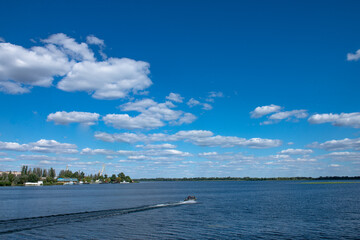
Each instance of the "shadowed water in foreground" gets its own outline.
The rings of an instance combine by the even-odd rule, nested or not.
[[[225,181],[218,182],[211,181],[207,182],[156,182],[133,184],[66,186],[32,187],[18,187],[0,188],[0,239],[52,239],[56,238],[67,239],[291,239],[359,239],[360,213],[359,184],[302,184],[298,181],[240,182]],[[189,195],[196,195],[199,204],[186,204],[178,201]]]
[[[0,235],[8,234],[28,230],[62,224],[70,224],[76,222],[80,222],[87,221],[92,219],[96,219],[138,212],[167,207],[174,207],[183,205],[188,204],[193,204],[197,202],[193,201],[189,201],[185,202],[168,203],[137,207],[133,208],[121,209],[99,210],[99,211],[73,213],[52,215],[27,218],[4,220],[0,220]]]

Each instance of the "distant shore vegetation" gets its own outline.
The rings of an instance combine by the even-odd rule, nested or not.
[[[37,168],[32,169],[27,166],[22,166],[21,171],[19,172],[1,172],[0,177],[0,186],[23,186],[26,182],[35,183],[42,180],[43,185],[62,185],[63,183],[58,181],[58,179],[75,179],[79,182],[86,183],[129,183],[133,182],[130,176],[125,175],[123,172],[109,176],[106,174],[93,174],[87,175],[83,172],[78,171],[74,172],[70,170],[60,170],[58,176],[54,168],[47,169]]]
[[[271,178],[243,177],[205,177],[183,178],[147,178],[133,179],[136,181],[190,181],[281,181],[302,180],[360,180],[360,176],[324,176],[326,177],[321,176],[316,178],[310,177],[275,177]]]

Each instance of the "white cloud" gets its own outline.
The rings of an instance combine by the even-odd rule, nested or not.
[[[8,93],[9,94],[21,94],[30,92],[29,88],[22,87],[20,83],[10,81],[6,81],[2,82],[0,80],[0,92]]]
[[[348,53],[347,56],[347,60],[350,61],[356,61],[360,59],[360,49],[358,50],[354,53]]]
[[[33,143],[29,143],[30,148],[29,151],[39,152],[54,153],[64,153],[68,154],[77,153],[77,146],[74,144],[64,143],[60,143],[54,140],[50,140],[42,139],[38,141]]]
[[[245,163],[254,163],[257,161],[256,157],[249,155],[248,156],[241,153],[227,152],[229,153],[220,153],[222,154],[215,152],[207,152],[203,153],[200,153],[199,156],[207,159],[219,161],[229,161],[231,162],[227,165],[230,166],[234,163],[240,163],[238,162]]]
[[[332,140],[322,143],[314,142],[306,147],[315,148],[323,149],[329,151],[339,151],[349,149],[360,151],[360,138],[351,139],[347,138],[340,140]]]
[[[213,92],[209,92],[208,98],[225,97],[224,96],[222,92],[218,92],[212,91]]]
[[[176,148],[176,145],[171,144],[167,143],[163,143],[165,144],[151,144],[143,145],[139,145],[135,146],[138,148],[151,149],[167,149]]]
[[[162,103],[158,103],[150,99],[145,99],[134,102],[130,102],[122,105],[121,104],[120,109],[124,111],[136,111],[141,113],[134,117],[127,114],[108,114],[102,118],[106,124],[118,129],[148,129],[161,127],[165,125],[165,122],[175,125],[180,125],[185,123],[189,123],[193,122],[196,118],[193,114],[189,113],[184,113],[183,111],[170,109],[175,107],[174,103],[168,102]]]
[[[166,99],[170,100],[175,102],[182,103],[184,98],[180,96],[182,95],[175,93],[170,93],[169,96],[166,97]]]
[[[1,37],[0,36],[0,41],[1,43],[5,42],[5,39]]]
[[[309,149],[294,149],[290,148],[290,149],[283,150],[280,152],[281,154],[296,155],[304,155],[313,153],[313,150]]]
[[[360,152],[331,152],[331,153],[324,155],[320,156],[320,158],[330,158],[334,160],[341,161],[356,161],[360,162]]]
[[[56,153],[66,153],[68,154],[77,153],[77,146],[74,144],[64,143],[60,143],[54,140],[50,140],[42,139],[38,141],[26,144],[21,144],[14,142],[0,142],[0,149],[2,150],[17,151],[28,151],[37,152]]]
[[[71,92],[78,91],[84,91],[92,93],[92,97],[98,99],[117,99],[126,97],[130,91],[136,93],[149,87],[152,83],[148,77],[149,71],[149,64],[145,62],[132,60],[127,58],[110,58],[106,61],[98,62],[91,62],[87,61],[76,63],[68,74],[58,83],[57,87],[62,90]]]
[[[201,146],[209,146],[216,147],[214,146],[229,147],[239,147],[260,148],[264,148],[279,147],[282,143],[280,140],[272,139],[252,138],[250,139],[241,138],[233,136],[226,136],[214,135],[211,131],[199,130],[191,130],[189,131],[180,131],[176,133],[171,135],[159,133],[155,134],[151,134],[145,135],[146,134],[125,133],[111,134],[100,132],[95,134],[95,138],[105,141],[110,142],[125,142],[129,143],[140,142],[146,142],[169,141],[181,141],[190,142],[196,145]]]
[[[4,158],[0,158],[0,162],[12,162],[17,160],[15,159],[6,157]]]
[[[307,111],[308,110],[291,110],[293,111],[288,111],[280,112],[273,114],[269,117],[269,119],[276,120],[280,120],[294,118],[306,118],[308,116]]]
[[[205,100],[208,102],[214,102],[214,98],[217,98],[224,97],[224,94],[222,92],[218,92],[212,91],[213,92],[209,92],[208,96]]]
[[[360,128],[360,112],[356,112],[352,113],[347,113],[335,114],[329,113],[331,114],[315,114],[311,116],[308,120],[310,123],[315,124],[330,123],[335,126],[342,126],[347,127]]]
[[[268,120],[261,122],[260,125],[267,125],[277,123],[285,119],[288,121],[297,121],[298,119],[305,118],[308,116],[307,110],[303,110],[303,109],[299,110],[285,111],[281,111],[282,107],[277,105],[271,104],[272,105],[257,107],[254,111],[250,112],[251,118],[259,118],[270,114],[272,115],[268,116]]]
[[[90,36],[87,36],[86,41],[88,44],[92,44],[102,46],[106,45],[104,44],[104,40],[98,38],[92,35],[88,35]]]
[[[193,156],[190,152],[185,152],[175,149],[173,149],[174,145],[168,144],[161,145],[157,145],[137,146],[145,149],[138,151],[133,151],[121,150],[117,151],[106,149],[94,149],[86,148],[81,151],[81,154],[86,155],[106,155],[109,157],[116,155],[125,155],[128,159],[135,160],[170,160],[168,161],[180,160],[185,157],[189,157]]]
[[[132,117],[127,114],[107,114],[107,115],[103,117],[103,121],[108,125],[110,125],[118,129],[141,129],[148,128],[148,129],[161,127],[165,125],[160,119],[145,115],[141,115],[134,117]]]
[[[251,113],[250,111],[251,118],[259,118],[263,116],[267,115],[274,112],[278,112],[280,111],[282,107],[277,105],[271,104],[266,106],[256,107]]]
[[[96,132],[94,136],[95,136],[95,138],[102,140],[106,142],[123,142],[128,143],[143,142],[146,137],[147,136],[143,134],[129,133],[119,133],[111,134],[103,132]]]
[[[39,160],[46,161],[75,161],[79,160],[79,158],[71,157],[52,156],[44,155],[25,155],[23,154],[19,156],[16,158],[23,160],[36,160],[41,161]]]
[[[69,112],[62,111],[60,112],[52,113],[48,115],[47,120],[48,121],[54,121],[56,125],[57,124],[66,125],[70,123],[78,123],[89,126],[93,125],[97,122],[100,115],[96,113],[82,112],[75,112],[77,111]]]
[[[206,103],[203,103],[203,108],[201,109],[207,110],[211,110],[213,108],[210,104]]]
[[[83,148],[80,154],[85,155],[132,155],[136,152],[133,151],[121,150],[116,151],[107,149],[99,149]]]
[[[32,86],[50,87],[53,83],[54,77],[60,77],[57,87],[62,90],[71,92],[80,91],[85,91],[92,95],[93,98],[102,99],[113,99],[124,98],[130,93],[139,93],[150,86],[153,82],[148,78],[149,70],[149,64],[142,61],[137,61],[126,58],[110,58],[104,61],[97,61],[93,52],[86,43],[79,43],[64,34],[61,33],[52,35],[48,39],[42,40],[43,46],[38,46],[27,49],[20,46],[9,43],[0,43],[0,87],[0,91],[12,94],[20,94],[28,92]],[[96,44],[103,46],[101,40],[93,36],[89,36],[87,40],[92,44]]]
[[[193,98],[191,98],[187,103],[187,104],[189,107],[193,107],[202,104],[197,100],[196,100]]]
[[[197,155],[202,156],[213,156],[219,154],[216,152],[202,152],[204,153],[200,153]]]
[[[179,119],[179,120],[172,123],[175,125],[189,124],[193,122],[198,118],[196,116],[190,113],[184,113]]]
[[[62,33],[57,33],[59,34],[54,34],[52,35],[47,39],[42,40],[42,42],[53,45],[56,45],[63,52],[75,59],[80,61],[84,60],[91,61],[95,61],[94,54],[88,47],[89,46],[85,43],[80,43],[80,44],[75,41],[75,39],[71,38],[66,35]]]
[[[328,166],[333,167],[340,167],[342,165],[336,164],[331,164]]]
[[[129,156],[128,159],[133,160],[145,160],[150,159],[146,156],[144,155],[138,155],[134,156]]]
[[[0,75],[1,91],[12,94],[19,94],[29,92],[29,86],[35,86],[50,87],[55,76],[63,76],[70,70],[73,63],[69,61],[66,55],[54,46],[38,47],[34,47],[30,49],[26,49],[22,47],[8,43],[0,43]]]
[[[187,105],[191,108],[195,106],[201,105],[202,107],[202,109],[207,110],[211,110],[212,108],[212,106],[210,104],[206,103],[202,103],[197,100],[196,100],[193,98],[191,98],[187,103]]]

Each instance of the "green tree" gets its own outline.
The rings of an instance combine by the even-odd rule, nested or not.
[[[46,169],[44,169],[43,172],[42,177],[46,177],[44,178],[48,177],[48,173]]]
[[[53,178],[53,180],[56,176],[56,173],[54,168],[53,170],[52,166],[49,171],[49,177]]]
[[[21,173],[22,177],[23,175],[27,175],[28,173],[28,166],[24,165],[22,167]]]
[[[112,182],[116,182],[116,175],[114,174],[113,173],[111,177],[110,178],[111,183]]]
[[[29,173],[28,180],[30,182],[36,182],[40,179],[39,178],[35,173],[31,173],[30,175]]]
[[[7,177],[9,182],[13,183],[15,179],[15,175],[11,173],[11,170]]]

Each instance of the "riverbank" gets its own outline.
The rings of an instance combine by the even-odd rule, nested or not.
[[[320,177],[316,178],[310,177],[285,177],[269,178],[265,178],[237,177],[206,177],[184,178],[146,178],[134,179],[134,181],[146,182],[149,181],[288,181],[309,180],[315,180],[313,181],[322,180],[360,180],[360,176],[328,176],[324,177]]]

